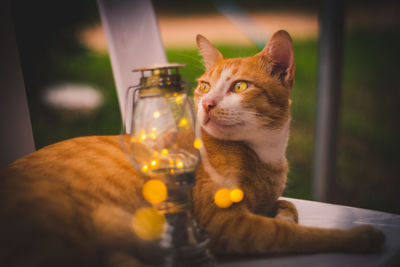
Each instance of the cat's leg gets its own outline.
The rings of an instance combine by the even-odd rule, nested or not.
[[[275,218],[277,218],[285,220],[296,223],[298,223],[298,213],[296,208],[294,204],[288,201],[284,200],[277,200],[275,208]]]
[[[258,254],[281,253],[308,253],[331,252],[351,252],[362,253],[376,251],[380,249],[384,241],[384,236],[382,232],[375,228],[367,225],[346,229],[333,229],[303,226],[289,221],[272,218],[254,214],[248,211],[246,207],[241,207],[239,205],[228,209],[221,209],[213,208],[198,216],[200,222],[210,234],[211,248],[219,254],[244,253]]]
[[[141,247],[142,245],[144,250],[148,248],[144,246],[147,244],[141,240],[134,234],[132,226],[132,213],[125,210],[118,206],[110,204],[102,204],[93,211],[92,216],[98,240],[99,252],[100,261],[104,263],[104,266],[129,267],[134,267],[143,266],[140,262],[138,255],[141,251]]]
[[[165,258],[165,251],[159,249],[159,240],[150,241],[142,239],[136,235],[132,223],[134,211],[130,210],[126,210],[116,205],[108,204],[102,204],[93,211],[92,215],[97,237],[98,252],[100,260],[106,267],[129,267],[161,265]]]

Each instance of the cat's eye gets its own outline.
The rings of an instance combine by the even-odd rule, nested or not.
[[[248,82],[243,81],[239,81],[235,83],[232,89],[233,91],[237,93],[237,92],[241,92],[247,89],[249,85]]]
[[[210,85],[208,83],[202,82],[201,81],[199,88],[201,92],[205,93],[209,92],[210,89]]]

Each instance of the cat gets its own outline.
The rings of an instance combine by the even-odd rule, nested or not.
[[[370,226],[361,226],[346,230],[309,227],[299,225],[297,211],[294,205],[288,201],[278,199],[285,188],[288,170],[288,165],[285,155],[289,135],[290,119],[290,92],[293,86],[295,67],[294,54],[291,36],[285,31],[281,30],[275,33],[261,52],[251,57],[226,59],[207,39],[200,35],[197,36],[197,45],[205,63],[206,71],[198,80],[199,84],[195,91],[195,102],[197,113],[197,121],[201,124],[203,140],[206,148],[203,152],[202,163],[196,177],[196,185],[193,191],[194,207],[195,216],[210,234],[212,248],[220,254],[240,253],[253,254],[278,253],[310,253],[336,251],[349,252],[365,252],[377,250],[384,241],[384,236],[380,231]],[[213,204],[213,194],[222,187],[233,188],[238,187],[242,189],[245,197],[243,202],[235,204],[228,209],[222,209]]]
[[[288,168],[285,152],[289,136],[290,118],[290,91],[293,85],[295,66],[292,42],[287,31],[276,32],[262,51],[252,57],[226,59],[205,37],[198,35],[196,40],[205,65],[205,72],[198,80],[194,100],[204,146],[201,150],[202,162],[196,173],[196,183],[192,190],[193,212],[198,221],[210,235],[210,247],[216,254],[241,254],[310,253],[334,251],[351,252],[366,252],[379,250],[385,240],[380,231],[370,226],[361,226],[349,229],[324,229],[298,225],[298,216],[295,206],[288,201],[278,199],[285,187]],[[94,136],[75,138],[47,146],[16,161],[0,171],[0,238],[2,245],[0,252],[0,266],[140,266],[141,255],[153,245],[138,238],[132,231],[132,214],[144,204],[141,189],[146,179],[134,168],[121,147],[120,136]],[[239,188],[243,194],[243,199],[226,207],[216,206],[215,193],[224,188],[228,189]]]

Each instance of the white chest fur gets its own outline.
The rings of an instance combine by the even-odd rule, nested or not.
[[[246,139],[249,145],[256,153],[259,157],[262,162],[265,163],[275,164],[276,163],[283,163],[285,160],[285,156],[289,135],[290,121],[289,119],[281,129],[276,129],[272,130],[268,129],[262,130],[256,130],[251,133]]]

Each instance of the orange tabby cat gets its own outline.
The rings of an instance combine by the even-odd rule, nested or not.
[[[247,253],[256,254],[275,253],[344,251],[342,252],[363,252],[375,250],[382,245],[384,238],[380,231],[370,226],[360,226],[348,230],[307,227],[297,224],[298,218],[296,209],[292,203],[278,199],[285,187],[288,169],[285,153],[289,135],[290,109],[289,95],[293,84],[295,67],[294,56],[291,38],[287,32],[281,31],[275,33],[265,48],[253,57],[226,59],[205,37],[197,36],[197,42],[207,70],[198,80],[199,84],[195,92],[195,101],[198,121],[201,125],[205,148],[203,152],[202,164],[196,176],[196,185],[193,191],[195,216],[210,234],[213,248],[220,253]],[[219,188],[231,188],[240,187],[244,192],[244,202],[236,203],[228,209],[222,209],[213,204],[213,195]]]
[[[212,248],[219,253],[265,254],[272,253],[336,251],[351,252],[365,252],[378,249],[383,243],[383,233],[369,226],[361,226],[347,230],[314,228],[297,225],[297,209],[288,201],[277,200],[284,189],[288,170],[285,153],[289,133],[290,111],[289,96],[293,81],[295,66],[291,40],[287,32],[281,31],[273,36],[263,51],[253,57],[226,59],[202,36],[197,36],[197,42],[207,70],[200,78],[195,93],[195,99],[198,121],[201,126],[204,144],[202,164],[197,173],[195,186],[192,193],[195,215],[200,223],[210,234]],[[12,163],[0,172],[0,238],[2,245],[0,252],[0,266],[135,266],[144,252],[151,250],[151,244],[141,241],[133,232],[131,225],[133,212],[144,203],[141,188],[145,180],[132,166],[127,156],[121,148],[118,136],[98,136],[72,139],[48,146]],[[214,202],[214,193],[221,188],[231,188],[239,187],[244,193],[244,200],[227,208],[218,208]]]

